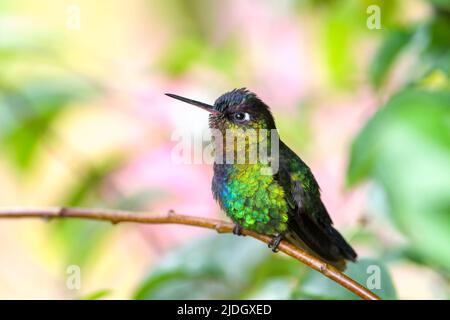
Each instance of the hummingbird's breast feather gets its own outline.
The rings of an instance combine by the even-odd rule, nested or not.
[[[279,233],[283,233],[287,228],[288,214],[288,205],[285,199],[285,194],[283,189],[274,178],[273,175],[262,174],[268,166],[261,164],[214,164],[214,175],[212,189],[214,197],[219,203],[221,207],[231,219],[240,224],[242,227],[256,231],[263,234],[272,235]]]

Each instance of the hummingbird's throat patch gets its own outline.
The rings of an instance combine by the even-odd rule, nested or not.
[[[262,169],[266,172],[263,174],[275,174],[278,170],[279,148],[279,138],[277,130],[257,129],[249,128],[245,129],[239,128],[232,128],[234,129],[218,130],[212,129],[212,137],[214,146],[215,164],[259,165],[262,164]]]

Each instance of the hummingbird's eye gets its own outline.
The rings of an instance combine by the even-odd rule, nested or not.
[[[235,113],[234,112],[233,118],[234,116],[234,120],[238,121],[236,122],[241,122],[250,120],[250,116],[249,113],[239,112]]]

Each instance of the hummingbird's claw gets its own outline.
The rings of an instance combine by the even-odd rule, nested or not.
[[[237,222],[234,226],[232,231],[234,235],[241,236],[246,236],[242,234],[242,229],[243,229]]]
[[[268,247],[272,249],[273,252],[279,252],[278,247],[282,239],[283,238],[281,234],[278,234],[274,236],[268,244]]]

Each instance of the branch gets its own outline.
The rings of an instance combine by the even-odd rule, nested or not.
[[[15,209],[6,209],[0,210],[0,219],[33,218],[44,218],[49,220],[55,218],[77,218],[93,220],[109,221],[114,224],[121,222],[130,222],[150,224],[178,224],[194,226],[212,229],[220,233],[231,233],[235,224],[221,220],[176,214],[172,210],[165,215],[153,215],[142,213],[115,210],[99,209],[63,208],[43,208],[29,209],[17,208]],[[286,241],[281,241],[278,247],[279,250],[303,263],[341,285],[360,297],[366,300],[380,300],[379,297],[344,274],[334,267],[316,258]],[[270,242],[271,238],[243,228],[242,234],[252,237],[266,243]]]

